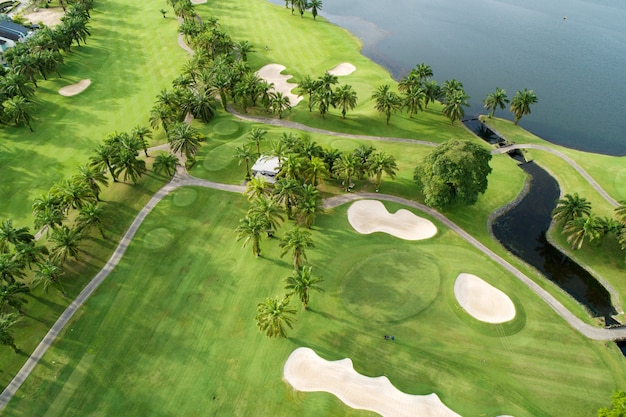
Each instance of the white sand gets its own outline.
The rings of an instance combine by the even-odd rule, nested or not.
[[[337,361],[328,361],[319,357],[312,349],[300,347],[294,350],[285,363],[283,372],[285,380],[297,390],[309,392],[322,391],[331,393],[352,408],[372,411],[386,417],[461,417],[444,405],[436,394],[422,395],[412,395],[401,392],[391,384],[387,377],[383,376],[373,378],[361,375],[354,370],[352,361],[348,358]]]
[[[73,96],[78,94],[82,92],[89,87],[91,83],[91,79],[83,79],[77,83],[63,87],[57,91],[61,96]]]
[[[332,69],[328,71],[329,74],[337,76],[344,76],[348,75],[352,73],[356,70],[356,68],[353,64],[349,63],[341,63]]]
[[[383,232],[405,240],[421,240],[433,237],[437,232],[436,226],[430,221],[424,218],[419,217],[407,210],[401,209],[392,214],[388,212],[384,205],[379,201],[375,200],[359,200],[352,204],[348,210],[348,220],[354,229],[361,234],[370,234],[376,232]]]
[[[51,8],[47,9],[38,9],[29,13],[24,14],[23,17],[29,22],[33,24],[37,24],[42,23],[49,27],[53,27],[57,25],[61,22],[61,19],[64,15],[62,8]]]
[[[455,281],[454,290],[455,296],[460,305],[473,317],[484,322],[496,324],[506,322],[512,320],[516,314],[515,306],[511,300],[506,294],[475,275],[464,273],[460,273]]]
[[[298,104],[302,99],[304,98],[290,92],[298,85],[294,83],[289,83],[286,81],[294,76],[290,75],[284,75],[280,73],[287,68],[285,66],[277,64],[268,64],[261,68],[257,73],[259,77],[269,82],[274,84],[273,91],[276,92],[280,92],[285,96],[289,98],[292,107]]]
[[[196,5],[198,4],[202,4],[207,3],[207,0],[191,0],[191,3]]]

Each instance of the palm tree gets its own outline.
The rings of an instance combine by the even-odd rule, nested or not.
[[[254,217],[261,221],[269,238],[271,237],[278,228],[280,223],[284,221],[283,210],[279,203],[274,199],[261,194],[253,200],[250,208],[247,214],[251,217]]]
[[[423,87],[425,95],[424,102],[424,108],[427,109],[427,107],[430,102],[434,102],[439,99],[441,94],[441,90],[436,81],[432,80],[424,82]]]
[[[333,94],[333,103],[341,109],[342,117],[345,119],[347,111],[355,108],[357,104],[357,93],[353,90],[351,85],[342,85],[335,90]]]
[[[566,194],[563,199],[559,199],[555,208],[552,212],[552,219],[559,224],[564,225],[577,218],[584,216],[590,216],[592,207],[590,203],[585,198],[579,197],[578,193]]]
[[[272,184],[268,182],[264,176],[259,175],[252,178],[246,185],[246,189],[244,192],[248,199],[248,201],[252,201],[256,198],[270,195],[272,190],[271,187]]]
[[[42,245],[37,245],[34,240],[26,243],[19,242],[15,247],[14,258],[22,268],[26,267],[31,268],[33,264],[39,262],[49,253],[47,247]]]
[[[247,62],[247,57],[248,53],[256,52],[255,51],[253,45],[248,42],[249,41],[243,40],[234,44],[234,48],[235,50],[239,55],[242,61]]]
[[[273,113],[277,113],[281,120],[283,115],[284,111],[291,111],[291,103],[289,97],[285,96],[280,92],[275,92],[272,96],[270,100],[270,108]]]
[[[433,72],[431,67],[428,65],[424,63],[419,63],[413,70],[419,78],[421,83],[425,82],[428,79],[433,76]]]
[[[623,201],[619,201],[619,205],[615,210],[616,215],[618,220],[622,225],[626,226],[626,200],[621,200]]]
[[[19,319],[18,315],[14,313],[8,314],[0,314],[0,344],[12,347],[15,353],[20,353],[20,351],[16,346],[14,337],[11,328],[17,323]]]
[[[330,172],[325,161],[321,157],[315,156],[311,158],[311,159],[305,171],[306,178],[309,180],[314,187],[318,185],[322,180],[323,182],[323,177],[328,176]]]
[[[145,161],[138,158],[138,153],[136,150],[125,148],[120,148],[114,156],[113,163],[115,167],[114,173],[116,178],[123,172],[124,174],[123,181],[127,181],[129,178],[135,185],[140,177],[147,172]]]
[[[29,81],[21,74],[10,68],[0,79],[0,91],[9,98],[14,97],[19,95],[27,99],[34,95],[34,88],[29,85]]]
[[[284,297],[282,300],[277,297],[275,298],[267,298],[264,303],[259,303],[257,307],[257,313],[255,317],[259,330],[264,333],[269,337],[278,337],[287,338],[285,327],[293,328],[293,317],[297,311],[289,306],[289,297]]]
[[[386,114],[386,122],[388,125],[391,116],[391,112],[400,109],[402,105],[402,102],[399,96],[394,92],[390,91],[390,86],[386,84],[378,87],[378,89],[373,93],[372,98],[376,101],[375,105],[375,109],[380,112]]]
[[[345,191],[349,191],[351,187],[352,183],[352,178],[358,174],[359,164],[356,157],[350,153],[345,153],[334,163],[334,172],[339,178],[343,178],[343,183],[345,186]]]
[[[95,200],[95,197],[87,184],[78,181],[74,181],[71,179],[66,179],[56,184],[51,189],[52,193],[58,196],[61,202],[60,206],[64,213],[68,213],[69,209],[79,209],[87,202]]]
[[[179,164],[179,160],[174,154],[170,153],[162,153],[156,156],[153,166],[153,170],[158,174],[164,174],[168,176],[172,176],[176,171],[176,169]]]
[[[30,232],[28,227],[23,227],[17,228],[13,227],[13,222],[9,219],[0,223],[0,252],[8,252],[8,245],[10,244],[14,246],[20,243],[29,243],[34,241],[34,237]]]
[[[484,105],[484,108],[490,111],[489,118],[492,118],[497,108],[504,109],[510,101],[507,96],[506,90],[499,87],[496,87],[495,91],[488,94],[483,101]]]
[[[341,151],[335,148],[331,148],[325,149],[323,153],[323,159],[327,166],[331,178],[334,174],[334,165],[337,160],[341,157]]]
[[[267,135],[267,130],[266,130],[259,128],[252,128],[250,132],[248,134],[248,139],[256,144],[257,152],[257,153],[260,158],[261,155],[260,148],[260,144],[265,138],[266,133]]]
[[[531,114],[530,106],[538,102],[537,97],[533,90],[529,90],[525,88],[524,91],[517,91],[515,95],[511,101],[510,111],[514,114],[515,120],[516,126],[521,118],[525,115]]]
[[[106,175],[104,170],[95,168],[87,164],[83,164],[78,167],[78,174],[73,177],[73,181],[84,184],[91,190],[91,193],[96,197],[96,201],[100,201],[101,185],[108,186],[108,179]]]
[[[298,10],[302,19],[304,13],[308,6],[308,1],[306,0],[292,0],[293,4],[295,5]]]
[[[203,138],[201,133],[191,126],[183,122],[181,122],[174,125],[167,134],[169,144],[173,152],[180,152],[181,158],[184,154],[187,158],[193,158],[198,151],[200,142]]]
[[[67,295],[59,278],[64,274],[62,270],[55,262],[49,259],[42,263],[38,264],[38,268],[35,272],[31,285],[34,289],[41,284],[46,292],[51,285],[58,290],[63,296]]]
[[[30,292],[30,288],[26,284],[19,282],[13,282],[15,283],[6,284],[0,283],[0,313],[7,313],[11,308],[17,310],[21,314],[23,314],[22,308],[23,304],[29,302],[21,296]]]
[[[313,103],[312,98],[313,94],[319,86],[320,81],[312,79],[310,75],[306,75],[304,79],[298,84],[298,88],[300,92],[309,94],[309,98],[308,107],[310,112],[312,111]]]
[[[106,238],[103,228],[104,220],[104,209],[100,206],[93,202],[89,202],[79,209],[79,213],[77,217],[78,227],[81,231],[87,229],[91,227],[96,227],[100,233],[103,239],[107,239]]]
[[[247,246],[248,243],[252,242],[252,250],[254,255],[258,257],[261,253],[260,242],[262,233],[266,231],[266,225],[263,220],[258,217],[246,215],[243,219],[240,220],[240,224],[236,229],[238,241],[244,238],[243,247]]]
[[[22,96],[18,95],[7,99],[2,103],[6,117],[15,124],[19,126],[22,122],[26,124],[31,132],[34,131],[30,122],[32,118],[29,112],[32,107],[32,103]]]
[[[468,101],[470,97],[461,89],[450,92],[446,99],[446,102],[442,110],[443,114],[451,121],[451,124],[458,120],[462,120],[465,114],[463,107],[469,107]]]
[[[449,101],[453,94],[457,91],[464,91],[463,87],[463,83],[455,79],[451,79],[446,81],[442,84],[441,89],[442,94],[445,99],[445,101]]]
[[[306,249],[314,247],[310,232],[306,230],[300,229],[297,225],[286,233],[281,240],[279,245],[282,250],[280,256],[281,258],[290,251],[292,251],[294,269],[297,269],[301,267],[307,259],[306,254]]]
[[[115,149],[111,146],[107,144],[99,144],[95,150],[94,149],[94,154],[91,158],[90,165],[98,171],[108,170],[112,177],[114,182],[119,182],[115,174],[112,164],[113,158],[114,160]]]
[[[77,227],[70,229],[67,225],[62,225],[61,227],[53,229],[49,238],[54,244],[51,249],[51,260],[60,265],[64,264],[67,260],[69,256],[77,260],[79,259],[81,251],[79,247],[79,244],[83,237],[81,229]]]
[[[310,229],[313,225],[317,215],[323,212],[322,200],[319,191],[311,184],[305,184],[302,188],[298,201],[298,217],[301,224],[304,224],[307,229]]]
[[[376,192],[378,192],[381,184],[383,173],[387,174],[390,178],[394,179],[398,169],[395,159],[393,156],[385,152],[374,152],[368,160],[368,171],[375,175],[375,182]]]
[[[238,160],[239,165],[245,164],[246,172],[245,177],[246,181],[251,179],[250,162],[256,155],[252,149],[247,143],[242,146],[235,148],[235,153],[232,158]]]
[[[162,104],[156,104],[151,110],[150,115],[149,122],[152,128],[155,129],[162,127],[165,132],[167,132],[170,125],[175,122],[176,118],[176,113],[172,107]]]
[[[289,178],[299,180],[302,175],[304,166],[304,162],[303,158],[296,154],[289,154],[282,162],[278,173],[276,178]]]
[[[602,236],[603,226],[598,220],[595,215],[591,214],[586,216],[577,217],[566,223],[562,233],[568,234],[567,241],[571,244],[573,249],[580,249],[586,239],[591,243],[599,241]]]
[[[0,253],[0,280],[10,284],[14,282],[19,278],[23,278],[25,275],[21,264],[12,254],[6,253]]]
[[[408,109],[410,118],[419,111],[423,111],[423,103],[426,99],[426,94],[423,88],[416,88],[407,92],[404,98],[404,106]]]
[[[273,194],[277,201],[283,205],[288,218],[292,218],[292,208],[296,205],[301,188],[300,183],[295,178],[279,178],[274,185],[274,189]]]
[[[311,8],[311,11],[315,21],[318,14],[319,10],[323,9],[322,8],[322,1],[320,0],[310,0],[308,3],[308,7]]]
[[[132,129],[131,133],[137,140],[140,143],[146,157],[148,157],[147,149],[149,144],[147,139],[151,139],[153,137],[152,132],[150,128],[145,126],[137,126]]]
[[[186,106],[194,117],[205,123],[210,122],[215,117],[216,111],[215,103],[216,103],[215,99],[206,89],[198,89],[193,91],[191,95],[187,98],[188,102]]]
[[[312,275],[312,266],[305,266],[293,270],[292,275],[284,280],[286,284],[285,289],[292,291],[286,295],[290,296],[294,294],[298,296],[303,305],[303,309],[306,310],[309,303],[310,290],[321,292],[325,291],[317,285],[324,280],[320,278]]]

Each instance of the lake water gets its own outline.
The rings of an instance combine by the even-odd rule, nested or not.
[[[484,112],[482,99],[497,86],[505,88],[510,98],[518,90],[533,89],[540,100],[532,109],[532,113],[521,120],[520,125],[551,142],[582,150],[615,155],[626,155],[626,113],[620,104],[626,95],[626,2],[610,0],[383,0],[324,0],[322,15],[331,21],[349,30],[363,42],[363,53],[389,70],[398,80],[418,63],[425,62],[433,68],[435,78],[439,83],[454,77],[463,83],[472,106],[465,114],[478,114]],[[497,116],[512,119],[508,109],[496,111]],[[284,5],[283,1],[272,0],[278,4]]]

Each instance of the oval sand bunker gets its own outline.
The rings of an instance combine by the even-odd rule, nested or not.
[[[455,282],[454,289],[455,296],[460,305],[472,316],[477,319],[484,322],[495,324],[503,323],[512,320],[516,314],[515,306],[511,300],[505,293],[494,287],[475,275],[464,273],[460,273]]]
[[[91,83],[91,79],[83,79],[77,83],[63,87],[57,91],[61,96],[73,96],[78,94],[82,92],[89,87]]]
[[[421,240],[433,237],[437,232],[437,228],[431,221],[420,217],[405,209],[401,209],[392,214],[388,212],[384,205],[378,200],[359,200],[351,205],[347,213],[349,222],[356,231],[362,234],[370,234],[376,232],[383,232],[405,240]]]
[[[356,70],[356,68],[353,64],[349,63],[341,63],[332,69],[328,71],[329,74],[337,76],[344,76],[348,75],[352,73]]]

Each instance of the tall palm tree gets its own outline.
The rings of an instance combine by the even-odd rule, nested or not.
[[[124,175],[122,180],[126,182],[129,178],[135,185],[141,176],[147,172],[145,161],[138,158],[138,154],[136,150],[125,148],[119,148],[114,156],[113,163],[115,167],[114,171],[116,179],[123,171]]]
[[[322,182],[324,177],[329,175],[329,170],[325,161],[321,158],[317,156],[313,156],[307,166],[305,173],[307,179],[315,187],[321,182]]]
[[[81,229],[77,227],[70,229],[67,225],[62,225],[61,227],[53,229],[49,239],[53,244],[51,251],[51,260],[57,264],[62,265],[67,261],[68,257],[71,257],[78,260],[82,251],[79,247],[79,245],[83,237]]]
[[[260,242],[262,235],[262,233],[266,231],[266,225],[263,220],[258,217],[246,215],[243,219],[240,220],[240,223],[236,230],[237,234],[237,241],[244,239],[243,247],[247,246],[251,241],[253,254],[258,257],[261,253]]]
[[[284,297],[282,300],[277,297],[275,298],[267,298],[263,303],[259,303],[257,307],[257,313],[255,316],[259,330],[264,333],[269,337],[276,337],[287,338],[285,326],[292,328],[294,319],[291,317],[296,314],[296,310],[289,306],[289,297]]]
[[[291,103],[289,97],[285,96],[280,92],[275,92],[272,96],[270,100],[270,108],[272,112],[278,114],[280,120],[282,118],[284,111],[291,111]]]
[[[303,80],[302,79],[298,85],[299,92],[305,93],[309,95],[308,106],[310,113],[312,110],[313,104],[312,97],[314,92],[316,91],[320,84],[320,80],[314,80],[310,75],[306,75]]]
[[[304,167],[305,167],[304,158],[294,153],[290,154],[283,160],[276,178],[287,178],[299,180],[302,176]]]
[[[434,75],[431,67],[428,65],[424,63],[420,63],[411,71],[413,71],[417,74],[422,84],[424,82]]]
[[[311,184],[305,184],[302,188],[297,204],[298,212],[298,218],[301,224],[304,224],[307,229],[310,229],[313,225],[317,215],[323,212],[322,200],[319,191]]]
[[[17,348],[13,334],[12,327],[18,322],[19,318],[18,314],[12,313],[7,314],[0,314],[0,344],[2,344],[11,347],[15,353],[20,353],[20,350]]]
[[[61,201],[61,209],[67,214],[69,209],[79,209],[86,203],[96,199],[88,185],[83,182],[75,181],[71,179],[66,179],[54,185],[51,189],[51,192],[59,197]]]
[[[153,170],[158,174],[164,174],[168,176],[172,176],[176,171],[176,169],[179,164],[179,160],[174,154],[170,153],[162,153],[156,156],[153,166]]]
[[[619,201],[619,205],[615,210],[616,215],[617,219],[622,225],[626,226],[626,200],[621,200],[623,201]]]
[[[261,156],[260,145],[261,142],[265,140],[265,135],[267,134],[267,130],[259,128],[252,128],[250,132],[248,134],[248,138],[251,142],[255,143],[257,149],[257,153],[259,157]]]
[[[424,108],[427,109],[427,107],[430,102],[434,102],[440,98],[441,94],[441,89],[435,80],[430,80],[423,83],[423,87],[425,95],[424,102]]]
[[[293,178],[279,178],[274,185],[274,189],[273,194],[275,199],[284,206],[286,214],[291,219],[293,215],[293,206],[297,205],[298,197],[301,191],[301,187],[299,181]]]
[[[282,205],[274,199],[265,195],[261,195],[253,199],[248,214],[250,217],[254,217],[261,221],[263,224],[268,237],[271,237],[278,228],[280,223],[284,221]]]
[[[203,138],[202,134],[197,130],[191,126],[183,122],[174,125],[167,134],[169,144],[173,152],[179,152],[182,157],[184,153],[187,158],[193,158],[197,153],[199,148],[200,142]]]
[[[368,171],[375,175],[375,182],[376,192],[378,192],[382,181],[382,174],[385,173],[392,179],[394,179],[398,169],[395,159],[392,155],[382,151],[373,153],[369,159],[368,157]]]
[[[314,19],[315,21],[319,11],[322,9],[322,5],[323,5],[321,0],[309,0],[308,5],[308,7],[311,8],[311,11]]]
[[[564,225],[577,218],[590,215],[592,210],[591,203],[584,198],[579,196],[577,192],[572,195],[570,194],[566,194],[563,199],[559,199],[555,208],[552,212],[552,217],[554,221],[561,225]]]
[[[307,260],[306,249],[314,247],[314,244],[309,231],[302,229],[296,226],[294,228],[286,232],[279,244],[279,245],[282,250],[280,256],[281,258],[290,251],[292,252],[293,262],[294,269],[301,267]]]
[[[8,252],[9,244],[14,246],[20,243],[29,243],[34,241],[34,236],[30,232],[28,227],[24,227],[14,228],[12,219],[8,219],[0,223],[0,252]]]
[[[30,288],[26,284],[19,282],[13,282],[15,283],[6,284],[0,283],[0,313],[8,313],[11,309],[13,309],[23,315],[22,306],[29,301],[21,297],[23,296],[21,295],[30,293]]]
[[[323,159],[327,166],[331,178],[334,174],[334,165],[337,160],[341,157],[341,151],[335,148],[330,147],[324,150],[323,155]]]
[[[341,109],[342,117],[345,119],[347,111],[355,108],[357,104],[357,93],[353,90],[351,85],[340,85],[334,92],[333,95],[333,103]]]
[[[392,111],[395,111],[401,108],[402,104],[402,100],[395,92],[391,91],[389,85],[385,84],[378,87],[376,91],[373,93],[372,97],[375,101],[375,109],[381,113],[384,113],[386,117],[386,122],[388,125],[391,115]]]
[[[525,88],[524,91],[517,91],[515,95],[511,100],[510,111],[514,114],[515,122],[516,126],[521,118],[525,115],[531,114],[531,105],[532,105],[538,102],[537,97],[533,90],[529,90]]]
[[[311,266],[305,266],[293,270],[292,275],[285,279],[286,284],[285,289],[292,291],[286,295],[289,296],[296,294],[302,303],[304,311],[306,310],[309,303],[310,293],[312,290],[320,292],[325,291],[317,285],[324,280],[313,275]]]
[[[22,96],[18,95],[7,99],[2,103],[6,117],[9,120],[18,126],[22,123],[26,124],[30,131],[34,131],[31,125],[32,116],[29,114],[32,107],[32,103]]]
[[[95,168],[86,163],[78,167],[78,174],[72,178],[73,181],[84,184],[91,190],[91,192],[96,199],[96,201],[100,201],[101,185],[108,186],[108,179],[104,170]]]
[[[31,286],[35,288],[42,285],[45,292],[51,286],[58,290],[63,296],[67,295],[60,279],[64,272],[55,262],[50,259],[37,265],[33,279],[31,282]]]
[[[9,284],[14,282],[18,279],[24,278],[25,274],[21,264],[12,254],[8,253],[0,253],[0,280]]]
[[[23,75],[17,72],[13,69],[9,69],[0,79],[0,92],[9,97],[14,97],[19,95],[27,99],[34,95],[34,89]]]
[[[247,55],[250,53],[255,52],[253,45],[248,41],[247,40],[244,40],[237,42],[234,44],[234,48],[237,53],[242,61],[247,62]]]
[[[149,127],[145,126],[136,126],[131,130],[131,135],[135,137],[139,143],[140,143],[146,157],[149,157],[147,152],[149,144],[148,139],[151,139],[153,136],[152,131]]]
[[[409,113],[409,117],[412,118],[414,114],[416,114],[424,109],[423,104],[426,99],[426,94],[423,88],[419,87],[411,90],[406,93],[403,99],[404,106],[408,109]]]
[[[463,87],[463,83],[455,79],[451,79],[444,82],[441,87],[441,92],[446,102],[449,101],[453,94],[457,91],[464,91]]]
[[[161,126],[165,132],[167,132],[171,124],[175,122],[176,118],[176,113],[172,107],[162,104],[156,104],[151,110],[149,120],[151,127],[156,130]]]
[[[232,158],[237,160],[239,165],[245,164],[246,173],[245,178],[246,180],[250,180],[252,176],[250,170],[250,162],[254,159],[256,155],[249,144],[245,144],[241,146],[236,148],[235,149],[235,153]]]
[[[270,195],[272,191],[272,184],[268,182],[264,176],[259,175],[252,178],[246,185],[246,189],[243,194],[246,195],[249,202],[259,197],[266,196]]]
[[[86,230],[94,226],[100,233],[103,239],[107,238],[106,237],[103,227],[104,225],[104,209],[95,202],[89,202],[79,209],[79,213],[77,217],[78,226],[77,227],[81,230]]]
[[[468,101],[470,97],[461,89],[450,92],[446,99],[446,102],[442,110],[443,114],[451,121],[451,124],[458,120],[462,120],[465,114],[464,107],[469,107]]]
[[[90,164],[92,167],[98,171],[108,170],[112,177],[114,182],[119,182],[115,174],[112,164],[113,158],[114,160],[115,149],[111,146],[105,143],[103,144],[99,144],[94,151],[94,155],[91,157]]]
[[[216,113],[215,98],[210,93],[210,92],[204,89],[195,89],[188,98],[189,102],[186,106],[194,117],[205,123],[209,122],[215,117]]]
[[[567,240],[571,245],[573,249],[581,249],[585,240],[587,240],[591,243],[598,242],[603,235],[603,227],[594,214],[586,216],[577,217],[567,222],[562,232],[568,235]]]
[[[352,183],[352,179],[358,174],[359,170],[359,163],[356,157],[351,153],[344,153],[335,163],[333,168],[336,176],[343,179],[343,183],[345,186],[345,191],[349,191],[351,187]]]
[[[488,94],[483,101],[485,110],[490,111],[489,118],[492,118],[497,108],[504,109],[510,101],[507,96],[506,90],[499,87],[496,87],[495,91]]]
[[[15,247],[14,258],[22,268],[26,267],[31,268],[33,264],[39,262],[49,253],[47,247],[43,245],[37,245],[35,241],[33,241],[24,243],[20,242]]]

